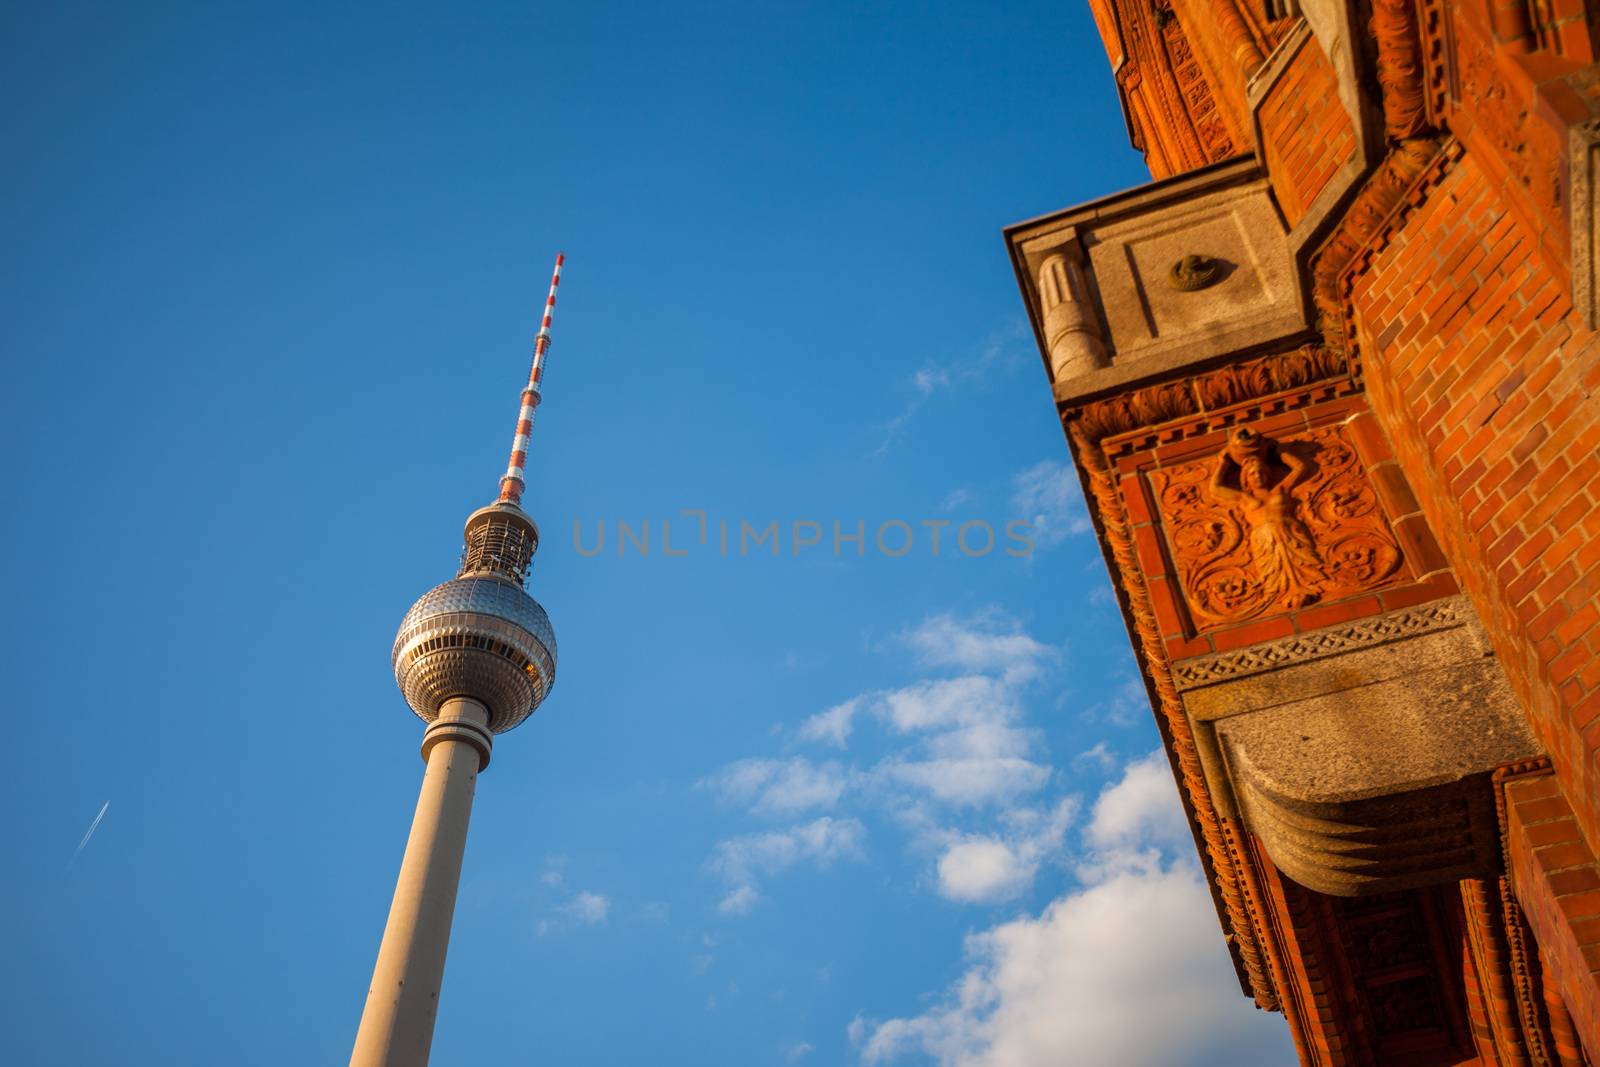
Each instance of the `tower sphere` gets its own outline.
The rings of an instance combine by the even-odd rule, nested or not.
[[[492,573],[478,572],[458,577],[431,589],[414,604],[401,622],[392,657],[396,680],[408,704],[424,721],[433,722],[443,701],[455,697],[468,697],[488,709],[490,730],[499,734],[520,724],[540,705],[555,680],[556,638],[545,610],[515,582]]]

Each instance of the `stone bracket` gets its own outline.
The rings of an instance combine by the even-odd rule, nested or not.
[[[1310,889],[1341,896],[1398,890],[1497,871],[1500,850],[1490,774],[1505,763],[1538,755],[1537,745],[1467,600],[1456,597],[1221,654],[1173,664],[1209,788],[1222,815],[1241,817],[1282,871]]]

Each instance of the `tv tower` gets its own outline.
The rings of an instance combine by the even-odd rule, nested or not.
[[[461,566],[455,578],[426,592],[403,617],[391,654],[396,681],[409,705],[426,724],[420,752],[427,767],[351,1059],[351,1067],[419,1067],[428,1061],[476,779],[489,762],[493,736],[523,723],[547,696],[556,675],[556,640],[545,610],[522,588],[540,539],[537,525],[520,507],[528,443],[536,411],[564,256],[558,254],[520,410],[509,462],[496,502],[472,513],[466,521]]]

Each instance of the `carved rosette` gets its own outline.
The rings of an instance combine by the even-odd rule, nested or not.
[[[1235,445],[1212,459],[1152,472],[1149,476],[1188,607],[1199,631],[1378,587],[1397,574],[1403,556],[1363,467],[1340,427],[1327,427],[1294,437],[1264,444],[1258,457],[1246,457],[1243,467],[1234,457]]]

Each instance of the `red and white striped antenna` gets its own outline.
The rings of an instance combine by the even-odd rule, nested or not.
[[[551,343],[551,325],[564,258],[564,254],[558,253],[540,328],[536,336],[528,383],[522,393],[518,421],[507,469],[500,483],[499,503],[519,505],[525,486],[524,474],[529,440],[537,408],[541,399],[541,382],[545,359]]]

